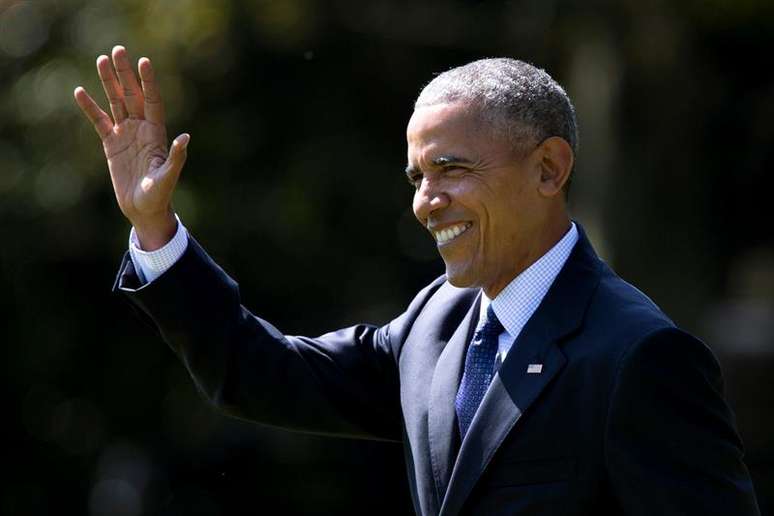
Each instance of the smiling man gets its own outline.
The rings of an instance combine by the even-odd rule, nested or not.
[[[171,212],[170,199],[184,161],[189,135],[179,135],[168,152],[161,101],[149,59],[140,59],[138,83],[122,46],[98,60],[98,70],[113,113],[112,121],[81,87],[74,97],[101,136],[119,206],[134,227],[115,287],[151,318],[208,399],[227,414],[300,431],[400,441],[404,448],[410,490],[417,514],[608,515],[759,515],[732,414],[724,401],[719,366],[706,345],[679,329],[645,295],[622,280],[597,257],[580,224],[570,221],[565,199],[578,145],[574,109],[564,90],[544,71],[515,59],[483,59],[438,75],[420,94],[407,129],[409,181],[415,186],[414,213],[435,239],[447,272],[416,295],[404,312],[385,326],[362,324],[313,338],[287,335],[241,306],[238,286],[208,256]]]
[[[574,113],[568,99],[561,106],[573,129],[573,135],[540,137],[529,133],[521,135],[516,142],[498,124],[486,125],[479,100],[458,98],[445,90],[430,100],[435,84],[431,84],[421,95],[407,129],[409,156],[407,176],[416,189],[413,208],[417,218],[435,237],[439,251],[445,262],[448,282],[459,287],[480,287],[492,299],[521,272],[547,252],[571,226],[561,192],[572,170],[574,152],[567,140],[576,141],[574,130]],[[465,69],[456,72],[462,76]]]

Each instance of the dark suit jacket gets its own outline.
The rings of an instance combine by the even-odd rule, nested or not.
[[[314,338],[287,336],[241,306],[238,285],[215,264],[192,238],[182,259],[153,283],[140,287],[130,259],[125,256],[115,286],[155,323],[163,338],[180,357],[205,397],[228,414],[280,427],[317,433],[402,441],[412,498],[418,514],[605,515],[709,515],[740,516],[759,514],[733,416],[724,400],[721,373],[713,354],[701,341],[678,329],[646,296],[619,278],[596,255],[581,228],[579,242],[537,311],[525,326],[492,383],[463,442],[458,444],[454,399],[460,381],[466,349],[478,315],[479,290],[454,288],[441,277],[419,292],[403,314],[384,326],[359,325]],[[528,373],[529,364],[542,364],[541,373]]]

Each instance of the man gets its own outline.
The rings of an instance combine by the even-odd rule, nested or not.
[[[416,188],[413,207],[418,220],[434,236],[447,273],[419,292],[404,313],[383,327],[359,325],[315,338],[287,336],[240,305],[238,287],[187,233],[170,208],[171,195],[184,162],[189,135],[178,136],[167,153],[162,106],[149,59],[139,60],[140,85],[131,70],[125,49],[116,47],[111,58],[101,55],[96,64],[114,116],[112,121],[80,87],[74,92],[77,101],[102,138],[119,207],[133,225],[129,252],[122,264],[115,286],[148,316],[191,373],[202,393],[225,413],[267,424],[310,432],[402,441],[411,492],[417,514],[626,515],[759,515],[733,417],[724,400],[719,366],[707,346],[679,329],[643,294],[620,279],[596,256],[580,225],[570,221],[565,200],[578,142],[574,110],[565,92],[546,72],[512,58],[477,61],[439,75],[421,92],[408,125],[408,178]]]

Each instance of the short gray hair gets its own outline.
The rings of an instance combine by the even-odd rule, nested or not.
[[[469,102],[473,108],[479,109],[484,122],[492,125],[494,130],[506,136],[514,146],[514,150],[524,150],[527,145],[535,145],[552,136],[559,136],[567,141],[577,156],[578,134],[575,110],[566,92],[546,71],[526,62],[509,58],[490,58],[475,61],[465,65],[451,69],[440,74],[424,87],[415,103],[415,108],[453,102]]]

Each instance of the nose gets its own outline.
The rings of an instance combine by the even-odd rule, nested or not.
[[[419,188],[415,191],[413,202],[413,210],[416,217],[423,225],[427,226],[427,221],[434,212],[441,210],[449,206],[451,200],[448,194],[440,188],[437,182],[428,180],[426,176],[423,178]]]

